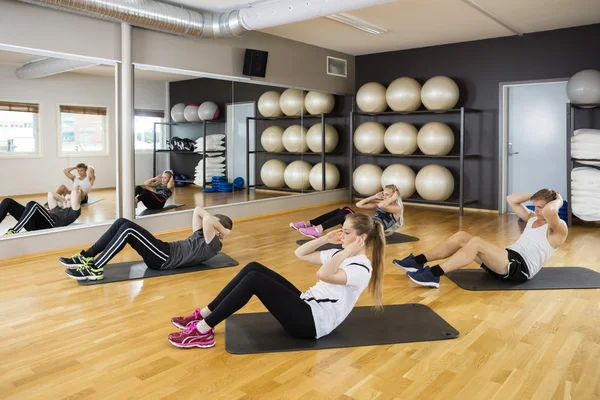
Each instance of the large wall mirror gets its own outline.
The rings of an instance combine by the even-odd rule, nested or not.
[[[0,168],[3,172],[4,181],[0,188],[0,239],[33,231],[48,232],[74,226],[82,226],[114,220],[116,216],[116,154],[115,65],[92,61],[86,62],[6,51],[0,51]]]

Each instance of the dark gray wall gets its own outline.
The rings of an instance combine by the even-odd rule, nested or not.
[[[402,76],[413,77],[423,84],[428,78],[439,75],[449,76],[456,81],[461,91],[461,96],[458,105],[483,110],[479,115],[467,119],[466,152],[481,154],[479,158],[466,161],[465,198],[479,200],[473,207],[489,209],[498,209],[498,138],[499,82],[566,78],[583,69],[600,69],[600,24],[587,26],[509,37],[361,56],[356,58],[356,89],[368,82],[375,81],[387,85],[395,79]],[[589,112],[578,111],[578,126],[600,126],[600,109]],[[402,120],[413,123],[419,127],[425,123],[435,120],[445,121],[450,116],[443,116],[443,120],[434,116],[395,117],[394,121]],[[418,169],[429,161],[402,159],[398,161]],[[447,166],[456,174],[459,164],[452,161],[438,162]],[[393,162],[388,159],[377,159],[378,163],[383,166]],[[393,120],[387,117],[379,120],[385,125]],[[367,158],[360,162],[373,162]]]

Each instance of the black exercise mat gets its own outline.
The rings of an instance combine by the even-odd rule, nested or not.
[[[186,273],[221,268],[237,266],[239,263],[224,253],[218,253],[216,256],[197,266],[164,270],[156,270],[148,268],[143,261],[138,261],[109,264],[104,267],[104,279],[92,281],[78,281],[79,285],[91,285],[131,280]]]
[[[147,208],[140,212],[137,216],[143,216],[155,214],[167,210],[181,207],[185,205],[186,204],[172,204],[168,205],[165,205],[163,208],[159,209],[149,209]]]
[[[412,236],[399,233],[395,233],[386,237],[386,244],[395,244],[409,242],[414,241],[418,241],[419,239]],[[343,247],[339,244],[332,244],[328,243],[316,249],[320,251],[332,249],[340,249]],[[296,241],[297,245],[302,245],[314,239],[301,239]]]
[[[532,279],[522,283],[506,282],[493,277],[489,273],[482,269],[463,269],[454,271],[446,274],[447,277],[463,289],[475,291],[512,290],[545,290],[568,289],[589,289],[600,288],[600,273],[594,271],[583,267],[544,267]]]
[[[270,313],[235,314],[226,320],[225,333],[225,347],[228,352],[234,354],[246,354],[339,348],[439,340],[458,338],[459,332],[427,306],[419,304],[386,305],[383,312],[379,314],[373,311],[371,307],[356,307],[341,325],[330,334],[319,339],[297,339],[288,334]]]

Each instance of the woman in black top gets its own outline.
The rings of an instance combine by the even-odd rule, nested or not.
[[[135,191],[135,202],[136,208],[139,202],[141,202],[149,209],[162,209],[164,206],[167,200],[172,194],[175,186],[174,185],[173,173],[168,170],[155,177],[148,180],[143,184],[147,187],[136,186]],[[149,188],[154,188],[154,190],[147,189]]]

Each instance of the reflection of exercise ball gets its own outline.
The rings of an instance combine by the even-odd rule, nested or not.
[[[353,186],[358,193],[365,195],[372,195],[382,190],[381,183],[382,170],[379,166],[372,164],[363,164],[354,170],[353,177]]]
[[[403,122],[398,122],[389,126],[385,132],[384,137],[384,144],[387,150],[392,154],[401,154],[408,155],[413,153],[417,148],[417,129],[411,124]]]
[[[386,101],[390,108],[395,111],[413,111],[418,109],[421,104],[421,86],[415,79],[408,77],[404,77],[394,80],[388,87],[386,93]]]
[[[307,129],[306,127],[298,125],[292,125],[283,131],[282,139],[283,145],[288,152],[307,152],[308,148],[306,141]]]
[[[333,109],[335,105],[335,99],[333,95],[328,93],[318,92],[314,91],[310,91],[306,96],[304,102],[305,108],[308,113],[313,114],[326,114],[330,113]]]
[[[308,148],[313,152],[322,152],[322,135],[321,122],[312,126],[308,130],[306,140]],[[337,130],[331,125],[326,123],[325,126],[325,152],[328,153],[334,150],[337,146],[339,139]]]
[[[459,98],[459,89],[456,83],[450,78],[443,76],[435,76],[437,77],[430,78],[423,86],[421,90],[421,100],[423,104],[428,110],[439,111],[452,109],[458,102]]]
[[[305,92],[297,89],[287,89],[281,94],[279,102],[280,107],[283,113],[288,116],[297,116],[301,115],[304,107],[304,102]]]
[[[366,112],[380,112],[385,111],[387,107],[386,98],[386,88],[382,84],[375,82],[371,82],[363,85],[357,92],[356,97],[357,104],[361,111]]]
[[[182,103],[177,103],[179,104],[174,105],[171,110],[171,117],[174,123],[175,122],[186,122],[185,116],[184,115],[184,111],[186,107],[186,104]]]
[[[292,162],[285,168],[284,175],[284,180],[286,185],[292,189],[298,190],[302,189],[304,190],[310,188],[309,178],[311,170],[311,165],[305,161],[298,160]]]
[[[334,189],[338,186],[340,178],[340,174],[338,168],[333,164],[326,162],[325,164],[325,168],[326,190]],[[313,189],[318,190],[322,190],[322,163],[318,163],[311,169],[309,177],[309,182]]]
[[[199,105],[197,104],[188,104],[184,109],[184,117],[186,121],[191,122],[199,122],[200,120],[198,113]]]
[[[282,138],[284,130],[278,126],[271,126],[265,129],[261,135],[261,144],[264,149],[269,152],[281,152],[285,150],[283,145]]]
[[[275,91],[268,91],[261,95],[258,101],[258,109],[261,115],[269,118],[274,117],[278,117],[284,115],[280,107],[280,93]]]
[[[452,149],[454,145],[454,134],[451,128],[446,124],[438,122],[430,122],[421,127],[418,133],[417,140],[419,149],[426,155],[432,155],[443,156],[448,154]]]
[[[281,161],[276,159],[266,161],[263,165],[261,169],[260,176],[263,184],[269,187],[280,188],[285,187],[284,173],[287,166],[287,164]]]
[[[381,185],[383,188],[388,185],[393,184],[400,190],[400,194],[402,198],[407,198],[412,196],[415,191],[415,182],[416,174],[410,167],[400,164],[392,164],[385,169],[381,177]]]
[[[422,168],[418,173],[415,180],[415,186],[418,193],[423,199],[434,201],[445,201],[451,196],[454,190],[454,179],[450,171],[445,167],[435,164],[431,164]]]
[[[584,104],[589,105],[585,108],[600,104],[600,71],[591,69],[583,70],[573,75],[569,80],[566,88],[568,97],[573,104]]]
[[[219,118],[219,109],[217,104],[211,101],[206,101],[201,104],[198,110],[198,114],[201,120],[214,120]]]
[[[360,153],[369,154],[380,154],[385,148],[384,140],[385,128],[382,124],[375,122],[365,122],[358,126],[354,133],[354,144],[356,148]]]

